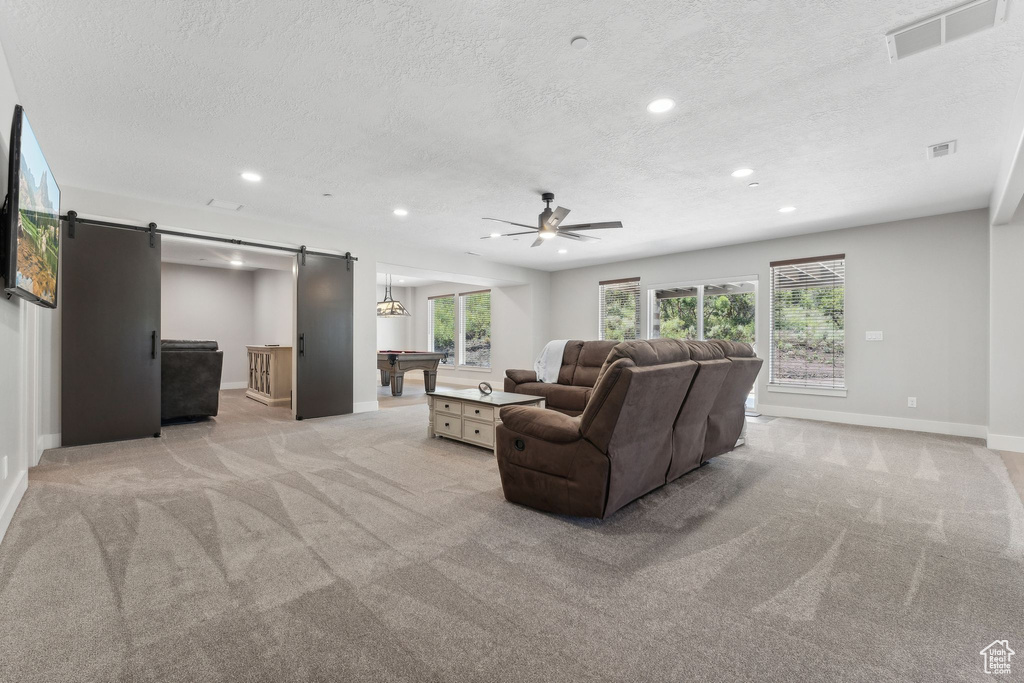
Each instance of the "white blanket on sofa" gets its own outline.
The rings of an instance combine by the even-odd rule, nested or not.
[[[555,340],[547,343],[538,358],[535,362],[534,366],[538,381],[548,383],[557,383],[557,381],[565,346],[568,340]]]

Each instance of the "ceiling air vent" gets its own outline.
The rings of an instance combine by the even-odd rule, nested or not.
[[[928,146],[928,159],[934,159],[949,156],[956,152],[957,143],[955,140]]]
[[[998,23],[1005,21],[1007,10],[1007,0],[974,0],[942,13],[897,29],[887,34],[886,39],[891,63],[892,62],[983,30],[992,28]]]
[[[237,211],[241,209],[243,205],[237,203],[214,199],[212,199],[208,202],[208,206],[233,211]]]

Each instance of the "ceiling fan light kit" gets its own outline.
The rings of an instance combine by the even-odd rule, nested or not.
[[[620,221],[615,221],[569,225],[561,225],[571,210],[561,207],[552,210],[550,205],[554,200],[554,194],[550,192],[543,192],[542,199],[547,206],[539,215],[537,229],[525,224],[494,218],[483,218],[483,219],[507,224],[528,229],[520,232],[502,234],[494,233],[480,239],[493,239],[504,237],[535,234],[537,238],[530,247],[536,247],[549,240],[558,237],[580,241],[595,240],[599,238],[579,232],[602,229],[616,229],[624,227]]]

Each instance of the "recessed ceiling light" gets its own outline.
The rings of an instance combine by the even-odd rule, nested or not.
[[[257,173],[249,171],[241,173],[241,177],[245,180],[251,182],[259,182],[262,180],[262,176]]]
[[[491,233],[490,236],[490,238],[495,239],[500,238],[502,235],[499,233]]]
[[[581,50],[586,48],[588,44],[588,39],[582,36],[576,36],[571,41],[571,46],[577,50]]]
[[[742,178],[750,176],[754,173],[753,169],[746,168],[742,168],[734,171],[731,175],[735,178]]]
[[[466,255],[476,256],[480,256],[481,254],[472,251],[468,251],[464,253],[468,254]]]
[[[235,259],[230,261],[231,266],[244,266],[244,261]]]
[[[333,198],[334,195],[331,193],[324,193],[323,192],[322,197],[327,198]]]
[[[408,210],[401,208],[397,208],[392,212],[397,216],[403,216],[403,217],[408,215]]]
[[[558,252],[560,254],[566,254],[568,250],[566,249],[559,249]]]
[[[669,98],[663,98],[661,99],[657,99],[651,102],[647,106],[647,111],[651,113],[664,113],[669,111],[675,107],[675,101]]]
[[[787,206],[779,209],[780,214],[781,213],[790,213],[795,211],[796,207],[791,206]]]
[[[752,182],[748,184],[748,187],[753,188],[759,187],[759,183],[757,182]]]

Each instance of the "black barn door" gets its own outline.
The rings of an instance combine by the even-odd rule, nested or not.
[[[297,419],[313,418],[353,413],[353,264],[342,258],[299,254],[298,259],[297,300],[297,365],[295,394]]]
[[[61,435],[63,447],[160,435],[161,428],[160,361],[161,244],[159,235],[78,224],[72,238],[65,222],[62,226],[61,262]]]

